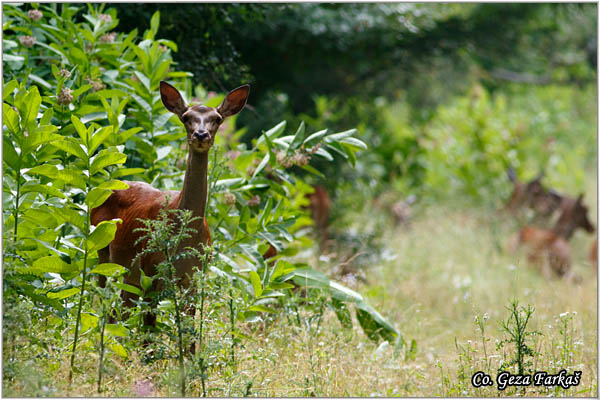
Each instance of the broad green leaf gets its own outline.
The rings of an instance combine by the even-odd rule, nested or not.
[[[33,192],[45,194],[47,195],[61,198],[65,198],[65,195],[58,189],[54,187],[49,184],[33,184],[29,185],[24,185],[21,189],[21,193],[26,193]]]
[[[105,181],[98,185],[98,189],[99,188],[114,190],[123,190],[129,188],[129,186],[126,182],[117,180],[111,180],[109,181]]]
[[[400,333],[380,315],[377,311],[367,304],[363,302],[358,302],[356,305],[356,316],[362,328],[370,339],[376,341],[379,336],[391,343]]]
[[[116,230],[116,222],[112,221],[102,221],[97,225],[95,229],[92,233],[88,238],[87,243],[87,247],[88,252],[91,252],[99,250],[107,246],[114,238]]]
[[[118,355],[123,358],[127,358],[128,354],[126,350],[121,344],[117,343],[112,343],[108,345],[109,348]]]
[[[4,123],[12,134],[17,135],[20,131],[19,119],[19,115],[11,106],[6,103],[3,103],[3,121]]]
[[[93,87],[91,84],[87,84],[78,88],[71,93],[71,94],[75,100],[76,99],[81,95]]]
[[[48,108],[43,114],[43,115],[39,123],[40,123],[40,126],[49,125],[50,125],[54,114],[54,109],[52,108]]]
[[[89,154],[93,154],[98,147],[105,142],[108,137],[113,134],[113,126],[107,126],[100,129],[94,133],[91,139],[89,144],[88,149]]]
[[[125,154],[114,151],[115,150],[104,149],[95,157],[90,167],[90,175],[94,175],[101,170],[108,166],[117,164],[121,164],[125,162],[127,158]]]
[[[90,313],[84,312],[82,313],[81,314],[81,331],[84,332],[88,331],[90,329],[94,328],[98,325],[99,317]]]
[[[82,160],[88,159],[86,153],[76,139],[72,137],[63,137],[63,140],[55,141],[51,143],[51,145],[72,155]]]
[[[338,319],[344,328],[348,329],[352,329],[352,318],[349,310],[346,304],[332,297],[331,305],[335,312]]]
[[[30,73],[28,76],[28,79],[30,79],[35,82],[43,86],[47,89],[51,89],[52,87],[52,85],[43,79],[36,75]]]
[[[19,162],[19,156],[11,140],[7,136],[3,136],[3,159],[14,172],[20,169]],[[5,173],[7,172],[5,169]]]
[[[36,120],[39,110],[41,103],[41,97],[38,90],[36,86],[33,86],[29,91],[25,99],[25,105],[26,107],[23,114],[21,114],[22,121],[21,122],[23,127],[27,127]]]
[[[73,264],[69,264],[65,262],[58,256],[47,256],[41,258],[37,260],[32,264],[31,268],[39,271],[53,273],[68,273],[72,272],[77,271],[77,266]]]
[[[3,88],[3,101],[7,99],[13,92],[18,86],[18,82],[17,81],[13,79],[5,84]]]
[[[43,144],[63,139],[62,135],[52,133],[58,129],[54,126],[50,125],[46,125],[37,128],[28,134],[28,135],[25,139],[23,147],[23,152],[30,152],[36,150],[37,147]]]
[[[263,290],[262,289],[261,281],[259,275],[254,271],[250,271],[249,274],[250,280],[254,290],[254,296],[256,297],[260,297],[260,294],[261,296]]]
[[[75,226],[82,231],[85,230],[86,218],[77,211],[71,208],[67,207],[62,207],[60,208],[56,208],[54,209],[57,216],[59,216],[62,220]]]
[[[72,296],[79,293],[81,289],[77,288],[71,288],[62,291],[56,292],[51,292],[47,293],[47,297],[53,299],[61,300]]]
[[[322,273],[309,268],[297,268],[293,273],[293,281],[297,284],[301,286],[307,287],[328,288],[330,283],[329,278]]]
[[[120,178],[125,176],[136,175],[141,174],[146,172],[146,169],[142,168],[123,168],[115,171],[110,175],[114,178]]]
[[[103,204],[106,199],[112,194],[112,190],[97,187],[92,189],[91,189],[86,198],[86,203],[89,209],[92,209],[98,207]]]
[[[89,144],[89,137],[88,130],[85,126],[79,119],[79,118],[74,115],[71,115],[71,120],[75,129],[82,140],[84,145],[89,148],[88,142]],[[88,152],[88,154],[92,154],[90,153]]]
[[[134,286],[128,284],[120,283],[117,282],[113,284],[118,288],[122,290],[124,290],[130,293],[135,294],[139,296],[142,296],[142,291],[138,288]]]
[[[249,307],[248,306],[248,311],[263,312],[273,313],[277,312],[275,310],[264,306],[258,305],[254,305]]]
[[[122,325],[118,324],[106,324],[105,327],[105,332],[112,336],[125,337],[129,336],[130,332],[127,328]]]
[[[95,267],[91,272],[102,275],[107,276],[121,275],[127,273],[127,269],[118,264],[112,263],[102,263]]]

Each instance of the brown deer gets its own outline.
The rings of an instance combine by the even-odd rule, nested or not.
[[[590,249],[588,257],[589,262],[597,269],[598,265],[598,241],[596,238],[593,243]]]
[[[571,270],[571,260],[570,247],[568,242],[574,233],[576,229],[581,228],[590,233],[595,232],[595,227],[589,220],[587,215],[588,209],[583,203],[583,193],[577,199],[567,202],[561,209],[561,215],[551,230],[542,229],[528,226],[521,229],[515,238],[512,239],[512,247],[515,248],[521,245],[529,247],[528,258],[532,263],[538,264],[542,263],[547,276],[548,275],[546,266],[559,276],[565,276],[569,274]]]
[[[225,119],[240,112],[245,106],[249,93],[249,85],[245,85],[231,91],[217,108],[200,105],[187,106],[178,90],[162,80],[160,86],[161,99],[167,110],[177,115],[187,131],[188,155],[182,191],[163,192],[144,182],[127,182],[130,188],[123,190],[115,190],[105,203],[91,211],[91,223],[96,225],[103,221],[120,218],[122,223],[118,224],[114,239],[108,246],[98,252],[100,263],[110,262],[119,264],[129,269],[123,282],[140,288],[140,270],[150,277],[156,273],[155,266],[161,261],[160,254],[143,257],[138,265],[131,265],[134,258],[142,249],[142,245],[133,246],[139,236],[134,230],[142,226],[138,219],[156,219],[161,208],[166,204],[169,209],[180,209],[192,211],[194,217],[200,217],[190,226],[197,232],[181,244],[181,248],[194,247],[202,252],[204,245],[211,244],[210,232],[205,218],[205,212],[207,201],[207,181],[208,153],[214,142],[217,131]],[[189,286],[191,275],[195,266],[200,266],[200,260],[192,258],[178,260],[176,266],[176,276],[180,285]],[[125,305],[130,306],[135,295],[123,291],[122,295]],[[155,315],[146,315],[145,320],[146,325],[155,325]]]
[[[331,203],[329,195],[326,189],[320,185],[313,185],[314,192],[307,196],[310,202],[309,206],[311,217],[313,220],[315,233],[319,240],[321,250],[324,250],[328,239],[329,216],[330,208],[330,203]]]
[[[507,210],[514,214],[521,208],[529,208],[533,210],[537,217],[550,217],[560,206],[564,197],[552,189],[548,190],[541,183],[543,176],[543,171],[534,179],[527,183],[519,181],[513,168],[507,170],[509,179],[513,184],[513,191],[506,205]]]

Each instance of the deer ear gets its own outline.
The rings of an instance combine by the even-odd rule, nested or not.
[[[177,89],[171,85],[164,81],[160,81],[160,89],[161,99],[165,107],[171,112],[179,116],[180,116],[186,111],[187,107],[181,95]]]
[[[221,104],[217,109],[218,113],[224,118],[234,115],[238,113],[242,110],[246,103],[247,99],[249,95],[250,85],[243,85],[231,91],[225,98]]]

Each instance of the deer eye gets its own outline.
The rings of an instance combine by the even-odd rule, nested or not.
[[[182,118],[182,120],[185,124],[186,123],[189,121],[189,117],[188,115],[184,115]]]
[[[217,117],[216,120],[217,123],[220,124],[222,123],[223,119],[222,117]]]

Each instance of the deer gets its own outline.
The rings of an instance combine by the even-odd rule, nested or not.
[[[587,213],[588,209],[583,203],[583,194],[580,194],[577,198],[564,204],[561,208],[561,213],[553,228],[549,230],[527,226],[523,227],[511,240],[511,248],[515,250],[521,245],[525,245],[529,248],[528,257],[529,261],[535,264],[543,264],[545,275],[549,275],[547,267],[560,277],[569,277],[571,270],[571,253],[569,244],[569,240],[573,235],[576,229],[580,228],[589,233],[593,233],[595,229],[594,225],[589,221]]]
[[[313,185],[314,192],[308,195],[310,213],[313,220],[315,233],[319,240],[321,250],[324,250],[328,239],[329,216],[331,200],[327,191],[322,185]]]
[[[189,210],[196,219],[189,225],[196,232],[180,244],[181,249],[189,247],[197,249],[202,255],[205,246],[211,243],[210,231],[205,217],[207,203],[208,183],[207,170],[210,150],[213,145],[218,129],[225,119],[238,113],[245,107],[249,94],[250,85],[243,85],[229,92],[219,106],[215,108],[202,105],[188,106],[177,89],[165,81],[160,81],[160,93],[162,102],[166,109],[177,116],[184,126],[187,134],[188,154],[183,184],[181,191],[161,191],[144,182],[126,181],[129,189],[115,190],[102,205],[91,210],[91,223],[97,225],[103,221],[119,218],[122,222],[118,224],[114,238],[110,244],[98,252],[99,263],[109,262],[118,264],[128,269],[124,279],[124,283],[140,288],[141,270],[148,276],[156,275],[156,265],[161,262],[160,255],[143,256],[137,265],[132,265],[132,261],[143,248],[143,244],[134,245],[140,235],[135,230],[143,225],[138,219],[157,219],[161,208],[176,209]],[[178,259],[175,267],[178,284],[189,288],[194,267],[201,266],[200,259],[194,258]],[[126,307],[132,307],[135,295],[122,290],[121,296]],[[144,325],[156,326],[156,317],[154,313],[144,315]]]
[[[519,181],[513,168],[509,167],[507,171],[509,180],[513,183],[513,191],[506,205],[506,209],[515,215],[519,209],[525,207],[532,209],[538,217],[546,218],[551,216],[556,210],[560,208],[563,201],[564,196],[552,189],[546,189],[541,182],[544,174],[542,170],[534,179],[527,183]]]

